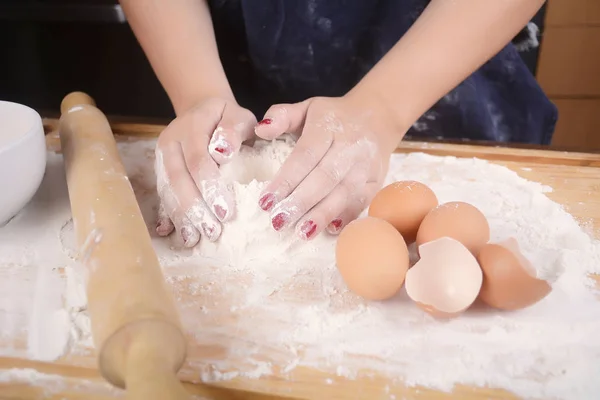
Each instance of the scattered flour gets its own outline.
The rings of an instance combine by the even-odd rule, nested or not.
[[[0,369],[0,386],[4,383],[21,383],[40,388],[43,393],[44,398],[49,398],[59,394],[67,390],[71,393],[102,395],[119,398],[123,397],[124,392],[103,381],[96,380],[96,381],[76,379],[54,374],[46,374],[30,368],[14,368],[12,369]]]
[[[600,272],[600,243],[588,237],[569,214],[544,195],[550,188],[523,179],[509,169],[480,160],[430,156],[420,153],[393,156],[386,184],[399,179],[416,179],[432,187],[441,202],[460,200],[477,206],[489,220],[494,241],[514,236],[543,277],[553,281],[553,293],[537,305],[519,312],[499,312],[477,305],[460,317],[449,321],[435,321],[409,302],[404,292],[388,302],[367,302],[348,292],[334,266],[335,239],[324,234],[305,244],[290,232],[278,233],[271,230],[268,215],[257,207],[259,193],[293,148],[287,141],[275,141],[271,146],[259,141],[221,169],[237,197],[236,218],[224,226],[219,242],[202,241],[195,249],[180,249],[176,238],[152,238],[167,279],[176,297],[186,330],[194,347],[212,349],[191,354],[185,369],[188,375],[203,381],[227,380],[239,377],[252,378],[274,374],[291,379],[297,366],[311,366],[350,380],[362,375],[365,370],[385,375],[398,384],[418,385],[450,391],[456,383],[503,388],[523,397],[553,399],[595,399],[600,388],[600,307],[589,273]],[[48,312],[57,312],[55,321],[68,329],[55,329],[46,341],[57,357],[65,351],[83,351],[92,347],[82,279],[73,258],[75,254],[64,177],[47,173],[44,187],[25,211],[0,231],[0,277],[8,276],[11,285],[0,283],[0,334],[8,337],[22,331],[22,313],[30,320],[38,305],[48,305]],[[152,157],[155,141],[120,143],[120,150],[149,228],[152,232],[157,203]],[[62,297],[69,319],[47,299],[57,295],[43,291],[34,293],[35,281],[18,281],[18,277],[48,277],[46,268],[63,268],[67,288]],[[34,340],[30,336],[29,349],[34,356],[48,358]],[[49,157],[49,172],[62,168],[60,156]],[[45,318],[33,318],[29,330],[39,331]],[[388,399],[394,398],[388,386],[382,389]]]
[[[14,382],[31,383],[42,383],[46,390],[45,394],[49,395],[54,393],[58,393],[66,389],[65,378],[59,375],[44,374],[32,369],[27,368],[23,369],[13,368],[15,369],[0,370],[0,383]]]

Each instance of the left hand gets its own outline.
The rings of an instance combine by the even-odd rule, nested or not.
[[[287,132],[299,136],[296,146],[275,177],[261,194],[259,205],[264,211],[269,211],[273,228],[278,231],[294,225],[297,233],[302,239],[311,239],[325,229],[331,234],[338,234],[344,226],[356,218],[368,205],[381,186],[387,172],[390,157],[405,132],[399,132],[395,124],[394,118],[386,107],[378,105],[359,96],[333,98],[316,97],[297,104],[283,104],[272,106],[255,129],[256,135],[269,141]]]

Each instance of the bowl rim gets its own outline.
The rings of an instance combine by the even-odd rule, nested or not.
[[[42,131],[43,133],[43,125],[41,115],[33,108],[29,106],[16,102],[4,100],[0,100],[0,105],[7,104],[25,109],[32,113],[32,118],[32,124],[23,135],[19,135],[15,140],[7,142],[6,144],[0,146],[0,156],[5,152],[9,151],[13,148],[18,146],[22,142],[27,140],[31,136],[35,134],[41,126]]]

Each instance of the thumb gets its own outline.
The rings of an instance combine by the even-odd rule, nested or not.
[[[212,134],[208,147],[209,153],[217,164],[222,165],[229,162],[238,151],[243,143],[254,136],[253,128],[256,123],[256,118],[251,112],[236,105],[228,104],[225,107],[221,119]]]
[[[293,104],[279,104],[271,106],[265,114],[263,119],[256,125],[255,130],[256,135],[261,138],[267,140],[272,140],[286,133],[290,133],[299,136],[302,131],[306,117],[307,112],[312,99],[309,99],[302,102]]]

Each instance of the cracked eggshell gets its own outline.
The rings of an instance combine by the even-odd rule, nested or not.
[[[423,220],[420,226],[417,234],[416,243],[419,248],[424,244],[443,237],[449,237],[459,241],[465,246],[476,256],[482,247],[490,240],[490,228],[487,219],[479,209],[472,205],[464,202],[455,201],[442,204],[430,211]]]
[[[483,272],[483,283],[480,295],[481,300],[490,306],[498,309],[510,311],[526,308],[538,302],[544,298],[551,292],[552,288],[547,281],[537,278],[536,270],[530,262],[525,258],[520,250],[518,243],[513,237],[504,241],[485,245],[477,257]]]
[[[447,237],[443,237],[424,244],[418,248],[422,258],[407,272],[405,285],[408,296],[421,308],[435,317],[454,317],[461,313],[471,306],[479,294],[482,285],[483,275],[480,267],[475,257],[465,246],[455,239]]]
[[[385,300],[395,295],[402,287],[409,264],[409,254],[407,246],[400,233],[390,224],[384,220],[372,217],[366,217],[355,220],[347,225],[339,235],[336,245],[336,264],[343,279],[350,290],[360,296],[370,300]]]
[[[400,232],[407,244],[411,244],[415,241],[420,224],[428,213],[438,205],[438,200],[434,192],[427,186],[421,182],[410,180],[395,182],[381,189],[376,195],[369,206],[368,215],[374,217],[386,220],[391,224]]]

